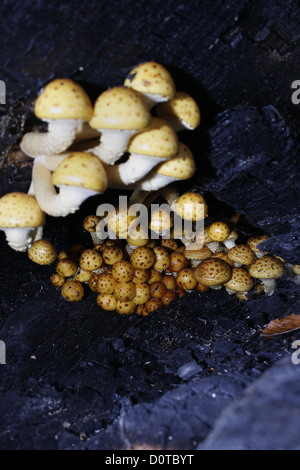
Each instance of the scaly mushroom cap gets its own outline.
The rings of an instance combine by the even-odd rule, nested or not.
[[[211,286],[215,286],[223,284],[229,280],[231,276],[232,269],[229,264],[224,261],[220,259],[211,257],[203,260],[194,270],[194,275],[197,282],[206,285]]]
[[[228,257],[233,261],[247,266],[253,263],[255,259],[255,255],[254,253],[249,246],[245,245],[237,245],[229,250],[228,253]]]
[[[184,180],[190,178],[195,174],[196,168],[194,158],[189,148],[184,144],[179,142],[179,148],[178,152],[176,156],[158,165],[155,170],[156,173],[164,176],[168,176],[172,178],[176,178]]]
[[[132,138],[128,146],[128,151],[129,153],[166,158],[171,158],[177,155],[178,149],[178,140],[177,135],[172,126],[162,119],[161,118],[153,117],[149,126],[134,136]]]
[[[249,269],[249,274],[253,277],[259,279],[274,279],[280,277],[284,271],[283,266],[281,262],[270,255],[266,255],[258,259],[252,263]]]
[[[258,245],[269,238],[269,236],[267,235],[254,235],[247,240],[247,244],[252,250],[253,251],[257,253],[261,252],[261,250],[256,246]]]
[[[44,239],[40,239],[35,241],[28,250],[28,255],[31,260],[36,263],[42,265],[48,265],[52,263],[56,260],[57,253],[55,248],[50,241]]]
[[[107,189],[107,178],[105,170],[99,158],[93,155],[83,152],[74,152],[63,160],[52,174],[52,181],[54,185],[65,185],[85,188],[102,193]]]
[[[136,91],[123,87],[113,87],[103,92],[97,99],[95,103],[93,115],[89,123],[92,128],[99,129],[139,130],[144,128],[150,124],[151,116],[147,107],[144,102],[143,98]]]
[[[124,82],[124,86],[131,88],[141,93],[160,95],[166,99],[172,99],[175,93],[175,85],[172,77],[166,68],[160,64],[152,61],[149,62],[141,63],[131,70]]]
[[[45,225],[45,216],[34,197],[22,192],[12,192],[5,195],[0,198],[0,227],[7,228],[37,227]]]
[[[212,241],[217,241],[219,242],[224,241],[229,237],[230,233],[230,229],[226,223],[219,221],[217,221],[213,223],[208,227],[208,235]]]
[[[172,99],[166,102],[160,103],[156,106],[156,111],[158,115],[166,119],[177,119],[182,122],[184,126],[190,129],[194,129],[199,126],[200,122],[200,111],[198,105],[194,99],[188,94],[184,92],[177,91]]]
[[[186,249],[183,252],[183,253],[188,260],[202,260],[211,257],[213,254],[211,250],[205,245],[203,247],[196,250],[194,249],[189,249],[187,245]]]
[[[93,110],[91,102],[88,96],[82,87],[71,79],[64,78],[62,79],[55,79],[46,86],[36,100],[34,110],[36,116],[41,119],[81,119],[87,121],[91,118]]]
[[[181,195],[177,200],[175,204],[175,210],[177,214],[181,217],[186,220],[196,221],[204,219],[207,215],[208,211],[207,205],[202,195],[198,193],[188,192]]]
[[[232,270],[232,274],[230,280],[225,283],[224,284],[225,287],[234,291],[239,292],[247,292],[251,290],[253,286],[253,280],[250,274],[244,269],[240,267],[233,267]]]

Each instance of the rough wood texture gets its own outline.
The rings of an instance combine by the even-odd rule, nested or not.
[[[173,75],[177,88],[194,96],[201,108],[202,124],[196,132],[181,132],[180,139],[189,145],[195,156],[199,170],[195,178],[182,188],[200,188],[207,198],[211,218],[228,218],[236,211],[242,213],[238,226],[244,237],[257,230],[273,235],[265,246],[290,262],[299,264],[299,108],[291,102],[291,83],[300,78],[297,58],[300,50],[299,4],[281,0],[224,2],[159,0],[132,2],[89,1],[59,2],[6,1],[0,3],[0,21],[2,36],[0,78],[7,84],[7,103],[0,106],[1,195],[11,190],[28,190],[32,163],[17,150],[22,132],[37,124],[31,113],[33,101],[41,87],[54,77],[66,76],[82,82],[93,99],[105,88],[121,84],[132,67],[141,61],[155,60],[165,65]],[[299,286],[285,277],[279,282],[275,295],[254,297],[244,303],[222,291],[192,294],[147,317],[108,315],[96,306],[94,294],[90,293],[77,305],[65,303],[48,280],[54,268],[34,266],[24,254],[15,253],[7,247],[2,233],[0,243],[1,268],[0,337],[7,345],[7,364],[0,369],[1,449],[102,449],[137,448],[142,445],[180,449],[196,449],[209,435],[223,409],[283,356],[291,355],[292,335],[270,339],[259,336],[263,326],[274,318],[299,312]],[[62,220],[49,219],[44,234],[61,250],[74,241],[88,242],[81,226],[83,216],[97,207],[98,198],[84,205],[77,214]],[[225,426],[222,421],[206,447],[233,447],[228,425],[236,429],[236,412],[234,408]],[[298,376],[291,374],[291,366],[274,369],[274,374],[286,375],[290,396],[284,405],[294,407],[298,391]],[[252,404],[259,398],[254,394],[246,399],[245,421],[260,422],[261,410]],[[271,441],[269,428],[265,447],[289,448],[287,439]],[[263,446],[264,436],[251,434],[251,447]],[[279,406],[267,408],[263,420],[270,423]],[[283,422],[290,432],[296,422],[287,419]],[[222,442],[223,424],[228,439]],[[105,196],[109,200],[117,195],[108,192]],[[291,445],[299,449],[299,440]],[[255,392],[262,393],[259,384]],[[247,435],[242,445],[247,447]]]

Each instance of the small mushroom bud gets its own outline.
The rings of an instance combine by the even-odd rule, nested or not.
[[[167,249],[166,249],[162,247],[158,246],[153,248],[156,258],[153,268],[157,270],[162,271],[167,269],[170,267],[171,261],[169,253],[168,253]]]
[[[136,308],[136,304],[131,300],[129,301],[125,301],[117,300],[116,311],[120,314],[131,314],[135,313]]]
[[[168,291],[169,290],[175,290],[176,286],[176,278],[172,275],[167,275],[167,274],[163,276],[161,280],[165,285]]]
[[[67,258],[69,258],[68,253],[64,250],[62,251],[60,251],[57,257],[58,259],[59,260]]]
[[[135,268],[143,269],[147,269],[151,268],[154,264],[156,260],[155,254],[153,250],[153,249],[144,246],[136,248],[133,252],[130,258],[130,261],[134,267]]]
[[[146,283],[148,280],[150,275],[148,270],[136,269],[135,270],[134,278],[132,280],[135,284],[142,283]]]
[[[152,284],[153,282],[157,282],[161,281],[162,277],[162,276],[161,272],[154,269],[155,268],[150,268],[152,269],[149,269],[149,273],[148,284]]]
[[[225,223],[221,221],[216,221],[209,226],[208,231],[208,235],[213,241],[222,242],[226,240],[229,236],[230,234],[230,230],[229,226]]]
[[[82,285],[79,281],[69,280],[67,281],[66,281],[62,287],[62,288],[61,292],[64,299],[71,302],[74,301],[79,301],[83,298],[84,294],[84,289]]]
[[[85,217],[83,224],[83,228],[90,233],[93,244],[94,245],[101,243],[101,241],[97,235],[96,230],[97,224],[101,221],[101,217],[97,216],[96,214],[92,214]]]
[[[111,273],[101,273],[97,279],[97,290],[99,293],[106,294],[113,294],[115,290],[117,285],[117,282]]]
[[[177,296],[174,290],[168,289],[167,289],[165,294],[161,299],[162,302],[164,306],[170,305],[169,304],[177,299]]]
[[[57,256],[56,250],[50,241],[43,239],[39,239],[32,243],[31,247],[28,250],[28,255],[31,260],[36,263],[40,265],[49,265],[54,262]]]
[[[59,275],[58,273],[54,273],[50,278],[51,281],[54,287],[62,287],[65,282],[65,278],[64,277]]]
[[[158,282],[153,282],[150,286],[150,296],[154,298],[162,298],[165,294],[167,289],[165,285],[165,284],[160,281]]]
[[[104,262],[109,265],[112,265],[119,261],[123,258],[123,252],[121,248],[115,245],[116,246],[108,246],[103,250],[102,255]]]
[[[178,246],[177,242],[173,239],[162,239],[161,242],[161,247],[165,248],[166,249],[170,252],[177,251],[175,250],[179,247]]]
[[[178,286],[175,288],[175,292],[177,296],[177,298],[182,298],[185,294],[186,296],[186,292],[182,287]]]
[[[135,284],[131,281],[130,281],[128,282],[117,283],[117,285],[114,291],[114,294],[117,299],[117,300],[124,301],[132,301],[136,294],[136,289]]]
[[[190,268],[185,268],[178,272],[176,280],[177,285],[185,290],[189,291],[195,289],[198,283],[197,282],[194,276],[194,270]]]
[[[141,305],[146,303],[150,298],[150,289],[148,284],[146,283],[139,283],[135,285],[136,289],[136,293],[134,298],[132,299],[135,304],[137,305]]]
[[[81,268],[87,271],[94,271],[101,267],[102,263],[103,263],[103,259],[100,253],[95,250],[91,249],[85,249],[82,253],[80,257],[79,263]]]
[[[68,258],[64,258],[64,259],[59,260],[56,267],[56,271],[60,276],[65,277],[69,277],[74,276],[78,268],[77,264],[72,260]]]
[[[150,313],[164,306],[161,299],[157,298],[152,298],[148,300],[145,305],[145,313],[149,314]]]
[[[79,272],[75,274],[74,279],[82,283],[88,283],[92,275],[92,272],[90,271],[86,271],[80,268]]]
[[[98,289],[98,281],[101,274],[99,273],[92,273],[92,274],[89,280],[88,285],[89,283],[89,288],[94,292],[99,292]]]
[[[171,272],[178,272],[183,269],[187,268],[188,264],[187,260],[184,254],[179,252],[172,252],[170,256],[171,261],[170,266],[169,268]]]
[[[107,311],[115,311],[117,307],[117,300],[113,294],[109,294],[99,293],[96,300],[98,305],[104,310]]]
[[[131,281],[134,277],[135,272],[135,268],[131,265],[129,261],[125,260],[121,260],[113,264],[112,270],[112,274],[116,281],[119,282],[127,282]]]

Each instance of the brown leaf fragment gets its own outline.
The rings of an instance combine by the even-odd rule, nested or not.
[[[262,336],[269,337],[284,334],[289,332],[300,328],[300,314],[291,314],[280,319],[278,318],[269,322],[262,332]]]

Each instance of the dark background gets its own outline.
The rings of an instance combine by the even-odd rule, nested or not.
[[[300,413],[298,367],[291,362],[292,344],[298,332],[271,339],[260,337],[263,326],[272,319],[299,311],[299,286],[287,276],[280,280],[274,296],[251,297],[245,304],[221,291],[202,294],[194,292],[164,309],[146,317],[109,315],[96,306],[94,296],[90,293],[77,305],[65,303],[48,280],[55,267],[42,268],[31,263],[25,255],[8,249],[3,233],[0,239],[1,272],[0,337],[7,345],[7,363],[0,368],[1,401],[0,447],[16,449],[130,449],[145,446],[168,449],[225,448],[298,448],[299,440],[295,430]],[[0,3],[1,49],[0,79],[6,83],[7,101],[0,108],[0,195],[13,190],[28,190],[32,163],[20,152],[18,144],[23,133],[37,123],[32,114],[34,100],[41,87],[55,77],[69,77],[83,84],[93,100],[106,88],[121,84],[136,63],[152,60],[162,63],[171,72],[178,90],[186,91],[198,101],[202,117],[201,127],[194,132],[182,131],[179,138],[193,150],[198,170],[194,178],[178,189],[200,190],[208,201],[210,218],[228,220],[235,211],[241,214],[238,227],[242,239],[253,233],[268,233],[271,237],[264,247],[290,263],[299,264],[299,107],[291,102],[292,82],[299,79],[300,7],[297,1],[136,1],[58,1],[4,1]],[[72,241],[89,243],[81,226],[84,215],[95,209],[100,201],[117,197],[108,191],[103,197],[86,202],[78,213],[65,219],[47,219],[45,237],[53,241],[58,249],[65,249]]]

